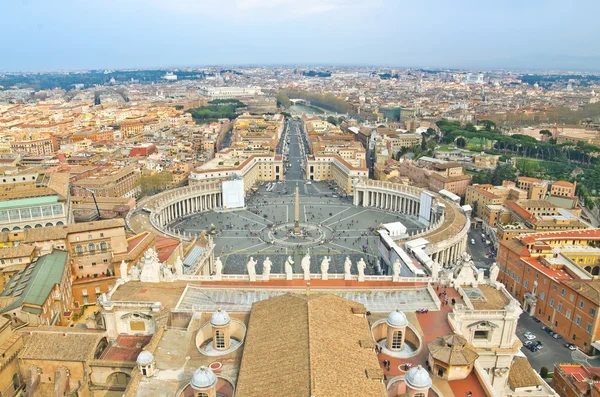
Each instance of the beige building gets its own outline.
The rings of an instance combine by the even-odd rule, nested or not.
[[[217,153],[215,158],[203,164],[190,172],[189,180],[191,185],[206,181],[220,181],[229,180],[234,176],[241,177],[244,181],[244,187],[246,191],[250,190],[255,184],[265,181],[275,181],[283,179],[283,161],[280,155],[247,155],[242,152],[231,149],[227,149]]]
[[[494,169],[497,167],[499,158],[500,156],[486,154],[482,152],[481,154],[474,154],[472,157],[473,164],[476,169]]]
[[[368,170],[366,166],[358,167],[353,165],[339,156],[335,155],[316,155],[309,156],[306,165],[306,175],[308,180],[323,181],[333,180],[346,194],[353,194],[355,181],[368,178]]]
[[[137,197],[140,192],[140,173],[138,169],[132,166],[128,166],[123,168],[111,168],[103,169],[92,175],[74,182],[71,191],[72,196],[92,197],[92,190],[97,197],[121,197],[126,198]]]
[[[71,268],[69,264],[67,252],[57,250],[52,253],[41,257],[16,274],[6,285],[1,297],[13,298],[11,302],[2,308],[0,312],[21,322],[36,325],[65,325],[69,322],[70,310],[72,306]]]
[[[3,316],[0,316],[0,395],[4,397],[12,397],[17,395],[23,389],[23,383],[19,375],[18,355],[23,348],[23,339],[21,334],[14,332],[12,322]]]

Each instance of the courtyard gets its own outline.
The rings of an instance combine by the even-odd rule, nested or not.
[[[364,274],[377,274],[376,266],[379,236],[375,233],[380,224],[400,221],[410,234],[426,226],[415,217],[372,208],[356,207],[352,204],[351,198],[339,197],[338,190],[334,184],[323,182],[308,183],[292,181],[281,181],[273,184],[263,184],[257,187],[257,191],[246,196],[246,208],[227,211],[193,214],[170,225],[175,230],[197,235],[204,231],[208,233],[214,232],[215,256],[219,256],[223,264],[223,272],[229,274],[246,274],[246,264],[251,256],[257,261],[256,272],[262,273],[262,264],[267,256],[273,262],[271,273],[283,273],[285,260],[290,256],[294,262],[294,273],[301,273],[300,263],[303,256],[307,254],[311,255],[311,273],[319,273],[323,256],[330,256],[329,273],[343,273],[346,255],[351,258],[353,265],[352,272],[356,274],[356,263],[362,258],[368,264]],[[300,202],[299,208],[300,216],[299,221],[304,237],[292,236],[295,210],[295,187],[299,188]],[[267,192],[268,185],[273,186]]]

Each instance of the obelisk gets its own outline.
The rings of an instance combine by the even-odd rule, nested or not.
[[[294,230],[294,234],[299,235],[300,233],[299,221],[300,217],[299,196],[299,190],[298,183],[296,187],[295,198],[295,207]]]

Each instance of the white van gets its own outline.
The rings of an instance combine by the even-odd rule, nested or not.
[[[471,245],[475,245],[475,240],[473,239],[471,239]]]

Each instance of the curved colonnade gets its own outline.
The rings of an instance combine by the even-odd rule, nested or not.
[[[408,237],[409,240],[418,237],[426,239],[429,243],[425,251],[432,260],[444,266],[453,264],[466,249],[467,236],[470,226],[470,221],[464,214],[461,208],[455,204],[445,200],[437,194],[417,187],[382,181],[366,180],[357,183],[354,187],[354,205],[381,209],[415,216],[419,216],[421,204],[421,193],[426,192],[434,196],[431,206],[430,221],[429,226],[422,231]]]
[[[211,181],[165,191],[153,196],[148,197],[138,203],[135,208],[130,211],[126,218],[127,225],[131,228],[130,220],[132,215],[139,210],[142,209],[149,211],[149,219],[153,227],[162,233],[178,238],[189,239],[193,237],[173,233],[167,230],[166,226],[175,221],[191,214],[204,212],[222,207],[222,197],[221,182],[213,182]]]
[[[425,250],[432,260],[444,266],[454,263],[466,249],[467,239],[467,233],[470,227],[469,219],[464,214],[461,208],[438,195],[421,188],[388,182],[368,180],[356,182],[354,189],[354,205],[358,206],[371,207],[415,216],[419,216],[421,204],[421,193],[426,192],[434,196],[432,201],[429,226],[415,234],[408,236],[408,240],[420,237],[426,239],[428,244]],[[142,208],[150,211],[149,218],[152,226],[161,232],[175,237],[187,239],[192,237],[169,232],[165,227],[169,224],[188,215],[216,209],[222,207],[222,196],[221,183],[212,181],[166,191],[142,200],[127,216],[128,226],[131,214]]]

